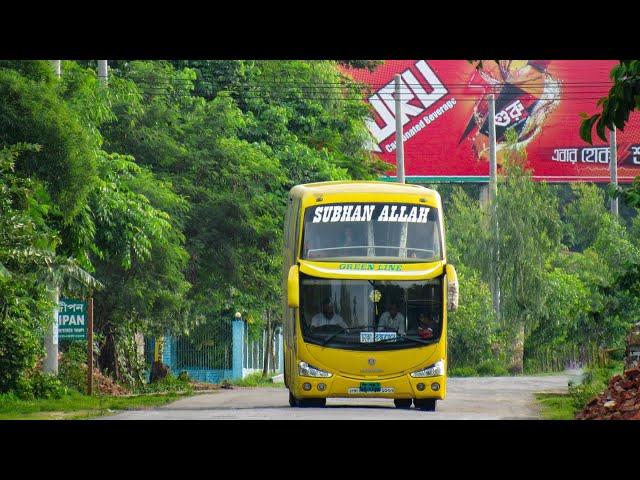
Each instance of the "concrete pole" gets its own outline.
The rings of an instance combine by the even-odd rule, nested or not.
[[[232,323],[232,379],[243,379],[243,366],[245,353],[244,334],[245,325],[240,312],[236,312],[235,317]]]
[[[98,77],[101,83],[105,85],[108,83],[108,69],[107,60],[98,60]]]
[[[401,74],[395,74],[395,108],[396,130],[396,149],[397,171],[397,179],[399,183],[405,183],[404,157],[403,138],[402,111],[402,106],[400,97],[401,81]]]
[[[55,74],[59,79],[61,76],[61,60],[51,60],[51,64],[53,68]]]
[[[613,128],[610,133],[610,172],[611,184],[614,188],[618,186],[617,173],[617,146],[616,129],[615,124]],[[616,216],[618,216],[618,198],[611,198],[611,213]]]
[[[54,305],[53,316],[53,322],[50,322],[47,328],[47,332],[45,335],[45,343],[46,355],[43,366],[45,373],[52,373],[56,375],[58,374],[58,323],[59,287],[56,286],[52,289]]]
[[[489,123],[489,151],[490,173],[490,201],[492,204],[495,202],[497,194],[497,164],[496,141],[495,118],[495,97],[492,93],[489,97],[489,115],[488,119]]]
[[[489,194],[489,201],[493,234],[492,237],[493,245],[492,249],[495,253],[492,259],[492,268],[495,268],[495,264],[499,258],[498,236],[499,234],[498,228],[497,207],[496,203],[497,197],[497,158],[496,139],[495,116],[495,97],[492,93],[488,98],[489,104],[488,120],[489,124],[489,151],[490,171]],[[492,299],[494,310],[499,320],[500,317],[500,283],[498,274],[492,274]]]

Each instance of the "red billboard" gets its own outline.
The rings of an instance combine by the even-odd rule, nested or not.
[[[532,170],[534,179],[557,182],[580,181],[609,182],[609,144],[600,140],[594,132],[592,146],[579,137],[581,114],[591,115],[597,112],[596,100],[607,95],[612,83],[608,75],[617,61],[552,60],[484,61],[481,71],[465,60],[388,60],[371,72],[365,69],[344,69],[349,76],[370,86],[372,94],[367,98],[375,115],[368,125],[373,138],[372,149],[393,166],[387,174],[395,177],[396,150],[395,133],[394,76],[401,73],[401,92],[406,180],[421,181],[451,180],[462,181],[486,181],[489,175],[488,148],[487,95],[494,92],[496,100],[496,128],[498,169],[502,163],[507,129],[515,129],[518,145],[527,151],[527,168]],[[640,173],[640,113],[633,113],[624,131],[617,131],[618,181],[626,184]]]

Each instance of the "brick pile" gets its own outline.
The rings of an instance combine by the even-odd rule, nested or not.
[[[93,369],[93,375],[94,391],[96,391],[103,395],[127,395],[131,393],[131,392],[121,385],[115,382],[111,377],[103,375],[98,369]],[[86,372],[86,365],[85,370]]]
[[[591,400],[586,406],[584,410],[577,415],[575,419],[590,420],[640,420],[640,368],[633,368],[625,371],[623,375],[617,375],[610,379],[607,390]]]

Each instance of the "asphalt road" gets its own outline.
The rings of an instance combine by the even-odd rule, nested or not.
[[[360,398],[328,399],[326,408],[291,408],[288,404],[288,390],[284,388],[235,388],[231,390],[221,390],[215,393],[196,395],[159,408],[124,412],[113,416],[101,418],[114,420],[193,419],[211,420],[218,419],[265,419],[284,420],[307,419],[422,420],[445,419],[539,419],[539,412],[535,404],[534,393],[543,391],[566,392],[568,380],[575,377],[569,372],[560,375],[547,376],[452,378],[448,380],[447,399],[438,402],[436,412],[427,412],[414,409],[406,410],[396,409],[392,400],[378,398],[364,399]]]

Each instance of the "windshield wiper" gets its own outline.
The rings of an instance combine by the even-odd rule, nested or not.
[[[365,326],[367,327],[349,327],[343,328],[339,331],[331,335],[324,340],[321,344],[321,346],[324,346],[337,336],[343,333],[353,331],[362,331],[373,327],[369,326]]]

